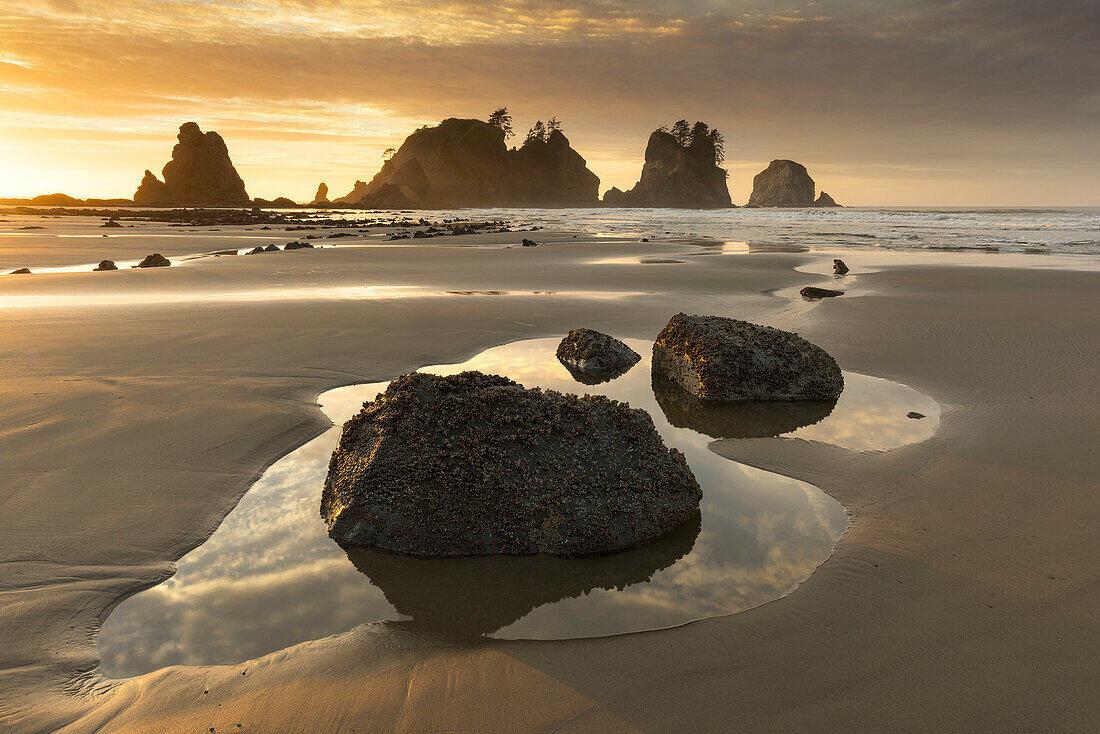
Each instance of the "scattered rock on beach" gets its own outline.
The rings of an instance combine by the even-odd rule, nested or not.
[[[849,269],[846,265],[843,260],[839,259],[833,259],[834,267],[834,274],[840,275],[844,275],[848,273]]]
[[[314,245],[308,242],[300,241],[296,241],[287,243],[283,249],[287,251],[297,250],[302,249],[313,249]]]
[[[527,238],[523,238],[521,244],[524,247],[533,247],[538,246],[539,243],[536,242]]]
[[[32,271],[28,268],[24,267],[10,272],[9,274],[32,274]]]
[[[582,328],[572,330],[559,344],[556,353],[557,357],[576,379],[585,384],[596,384],[614,379],[624,374],[640,360],[640,355],[624,343],[608,335],[591,329]]]
[[[123,226],[115,219],[110,219],[100,226],[103,228],[119,228]]]
[[[93,270],[94,272],[103,271],[107,271],[118,270],[118,268],[114,261],[110,260],[102,260]]]
[[[907,414],[907,418],[912,419],[922,419],[926,417],[924,414],[914,411],[912,411]]]
[[[807,300],[819,300],[825,298],[830,298],[844,295],[844,291],[808,286],[800,289],[800,295]]]
[[[159,253],[155,253],[147,256],[138,264],[132,267],[135,268],[167,267],[171,265],[170,261]]]
[[[833,400],[839,397],[844,385],[841,371],[835,360],[824,350],[794,333],[733,319],[713,316],[691,316],[681,313],[673,317],[656,338],[653,349],[653,371],[676,382],[693,395],[706,402],[730,402],[744,400]]]
[[[566,557],[611,554],[639,546],[667,533],[695,515],[702,493],[682,453],[666,448],[647,413],[601,396],[578,396],[524,387],[504,377],[468,371],[453,377],[411,372],[391,382],[387,390],[344,425],[340,441],[331,459],[319,509],[332,538],[343,546],[363,546],[387,552],[430,557],[547,554]]]

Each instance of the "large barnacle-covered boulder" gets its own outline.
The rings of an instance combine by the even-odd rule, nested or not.
[[[712,316],[691,316],[680,313],[671,319],[654,341],[652,367],[654,372],[670,379],[703,401],[717,403],[750,400],[801,400],[830,401],[838,398],[844,385],[842,373],[835,360],[820,347],[793,333],[734,319]]]
[[[614,379],[624,374],[640,360],[640,355],[624,343],[611,336],[591,329],[582,328],[572,330],[559,344],[556,353],[558,359],[578,381],[587,384],[596,384]]]
[[[603,396],[578,396],[524,387],[504,377],[468,371],[451,377],[411,372],[391,382],[387,389],[346,424],[329,466],[320,508],[333,540],[345,547],[365,546],[381,551],[428,557],[546,554],[565,557],[610,554],[645,544],[676,528],[696,513],[702,493],[682,453],[666,448],[647,413]]]

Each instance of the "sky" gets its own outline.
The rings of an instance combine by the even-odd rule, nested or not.
[[[309,200],[322,180],[336,197],[377,173],[383,154],[416,128],[449,117],[486,117],[496,106],[507,105],[521,133],[537,119],[560,118],[572,143],[607,187],[630,188],[638,178],[648,133],[681,118],[704,121],[724,132],[732,200],[745,203],[754,177],[774,157],[805,163],[818,185],[844,205],[1100,205],[1100,3],[1095,0],[818,0],[812,3],[783,0],[512,0],[235,0],[0,0],[0,197],[62,192],[81,197],[131,196],[146,168],[160,174],[181,123],[191,120],[222,135],[251,196]]]

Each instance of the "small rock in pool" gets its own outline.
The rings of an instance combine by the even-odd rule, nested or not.
[[[10,272],[10,274],[32,274],[32,271],[28,268],[24,267]]]
[[[848,273],[849,269],[846,265],[843,260],[839,259],[833,259],[834,267],[834,274],[840,275],[844,275]]]
[[[171,265],[170,261],[159,253],[155,253],[147,256],[138,264],[131,267],[136,268],[167,267]]]
[[[809,286],[800,289],[800,295],[807,300],[819,300],[823,298],[830,298],[844,295],[844,291],[835,290]]]
[[[914,411],[912,411],[907,414],[907,418],[914,419],[922,419],[926,417],[924,414]]]
[[[114,261],[110,260],[102,260],[93,270],[94,272],[103,271],[107,271],[118,270],[118,268]]]
[[[572,330],[559,344],[555,355],[577,380],[585,384],[596,384],[614,379],[624,374],[642,358],[627,345],[615,338],[594,330],[583,328]]]
[[[386,552],[427,557],[546,554],[566,557],[611,554],[646,544],[682,525],[697,512],[702,492],[682,453],[666,448],[648,413],[598,395],[577,396],[524,387],[504,377],[470,371],[448,377],[414,372],[392,381],[386,390],[344,425],[340,441],[331,458],[319,509],[332,537],[341,547],[363,546]]]
[[[835,360],[820,347],[793,333],[734,319],[712,316],[691,316],[681,313],[674,316],[656,338],[653,348],[652,371],[674,381],[701,400],[718,403],[745,400],[835,400],[843,390],[844,383],[841,371]]]

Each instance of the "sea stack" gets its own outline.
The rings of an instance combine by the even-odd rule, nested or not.
[[[650,135],[645,152],[645,160],[640,179],[633,188],[625,192],[613,187],[605,193],[603,201],[607,206],[632,207],[719,208],[733,206],[726,182],[727,172],[719,167],[721,136],[701,123],[696,123],[697,134],[681,134],[679,138],[672,132],[660,128]]]
[[[821,197],[815,200],[816,185],[804,165],[790,160],[778,159],[772,161],[768,167],[754,177],[753,188],[747,207],[839,207],[832,197],[822,192]]]
[[[558,129],[530,137],[519,149],[505,147],[505,130],[481,120],[450,118],[435,126],[422,128],[411,134],[369,183],[358,181],[351,192],[333,203],[371,208],[443,208],[509,206],[553,207],[568,206],[590,206],[598,203],[599,178],[587,169],[585,160],[570,145],[565,135]]]
[[[331,203],[328,197],[329,190],[327,184],[323,182],[321,182],[318,187],[314,198],[310,206],[327,206]]]
[[[173,148],[171,160],[163,167],[162,182],[148,169],[134,196],[134,203],[144,205],[247,205],[252,201],[246,192],[244,183],[231,162],[226,145],[220,135],[213,131],[203,133],[195,122],[187,122],[180,126],[177,145]]]

